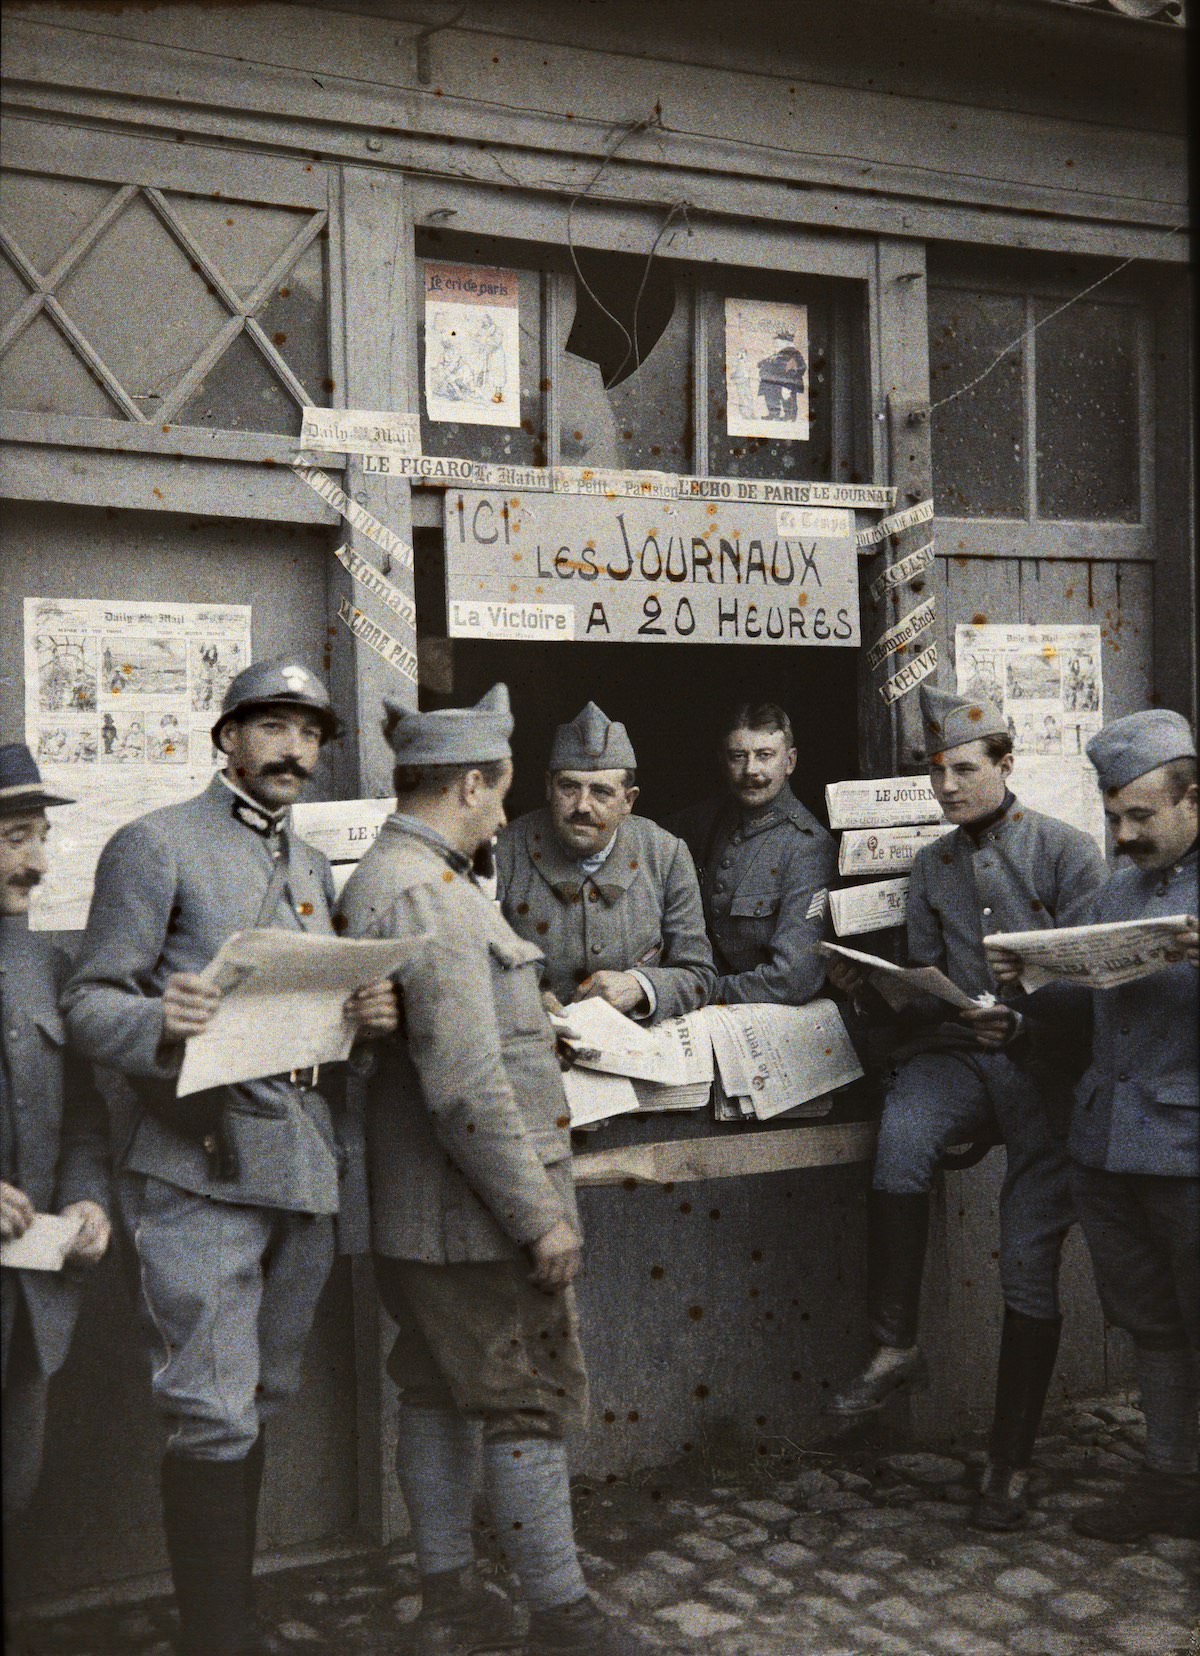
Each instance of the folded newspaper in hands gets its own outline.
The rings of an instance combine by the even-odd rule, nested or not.
[[[1112,988],[1156,972],[1173,963],[1166,958],[1188,926],[1188,916],[1177,915],[1026,932],[991,934],[982,940],[989,956],[1001,952],[1019,957],[1021,985],[1028,993],[1056,980],[1078,983],[1091,988]]]
[[[868,979],[893,1009],[898,1010],[927,995],[932,995],[960,1010],[973,1009],[994,1004],[995,996],[987,995],[973,998],[957,986],[937,968],[932,966],[902,967],[883,958],[839,944],[822,941],[817,944],[818,950],[826,955],[844,958],[862,967],[866,972]]]

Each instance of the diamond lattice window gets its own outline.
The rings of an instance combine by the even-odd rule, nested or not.
[[[6,171],[0,177],[0,407],[39,413],[295,434],[300,406],[330,402],[326,265],[327,213],[321,211]]]

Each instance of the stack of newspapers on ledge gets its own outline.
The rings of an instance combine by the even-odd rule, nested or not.
[[[821,1116],[833,1106],[830,1094],[863,1074],[835,1003],[821,998],[800,1007],[759,1004],[710,1007],[651,1026],[636,1022],[594,996],[571,1005],[552,1019],[560,1040],[575,1060],[563,1076],[573,1128],[584,1128],[623,1114],[701,1110],[713,1100],[718,1121],[766,1120],[782,1116]]]

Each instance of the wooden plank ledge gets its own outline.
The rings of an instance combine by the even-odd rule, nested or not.
[[[575,1184],[579,1187],[606,1185],[661,1185],[866,1162],[873,1156],[876,1133],[874,1120],[803,1128],[644,1144],[579,1154],[574,1159]]]

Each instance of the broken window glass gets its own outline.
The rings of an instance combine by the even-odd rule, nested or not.
[[[952,517],[1021,518],[1026,517],[1024,347],[1018,344],[975,386],[934,410],[931,422],[933,477],[939,511]],[[1004,349],[1021,336],[1025,326],[1025,302],[1021,296],[932,287],[929,296],[930,393],[935,405],[988,369]]]

